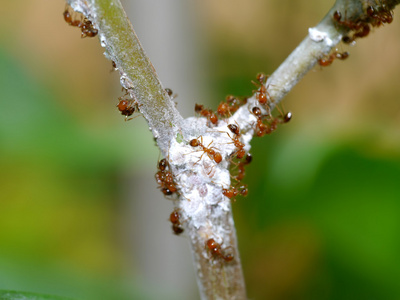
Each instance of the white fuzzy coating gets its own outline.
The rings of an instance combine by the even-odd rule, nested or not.
[[[334,44],[332,40],[329,37],[328,33],[326,32],[321,31],[315,28],[309,28],[308,30],[310,39],[314,41],[315,42],[325,42],[327,46],[333,46]]]
[[[238,150],[233,141],[237,136],[227,128],[229,124],[236,124],[241,132],[239,140],[243,145],[243,149],[248,153],[250,149],[250,144],[253,134],[253,128],[257,118],[249,111],[259,103],[254,99],[249,99],[248,104],[240,107],[236,113],[228,119],[218,121],[217,127],[208,127],[209,121],[205,118],[191,117],[185,120],[185,140],[180,142],[173,140],[170,145],[168,159],[171,169],[175,177],[175,182],[181,196],[179,203],[182,221],[190,221],[195,228],[203,235],[205,240],[211,237],[225,241],[223,242],[229,244],[228,238],[229,234],[222,224],[216,224],[212,221],[227,214],[230,210],[231,200],[223,195],[223,189],[229,189],[231,181],[229,169],[232,155]],[[222,160],[219,164],[200,146],[192,147],[189,142],[195,138],[205,147],[221,154]]]

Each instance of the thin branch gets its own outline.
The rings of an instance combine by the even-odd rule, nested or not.
[[[342,39],[342,37],[349,33],[352,29],[341,26],[333,19],[334,12],[338,11],[342,13],[343,17],[355,23],[363,20],[367,23],[371,22],[370,17],[367,13],[367,8],[370,6],[377,10],[383,7],[388,11],[393,10],[396,5],[400,3],[400,0],[383,1],[365,0],[337,0],[335,4],[319,24],[315,27],[309,29],[309,34],[270,77],[267,83],[270,87],[268,91],[273,101],[271,108],[273,108],[301,79],[305,75],[317,64],[318,59],[329,53]]]
[[[99,36],[101,44],[105,49],[105,54],[110,60],[114,61],[121,75],[121,84],[137,102],[140,111],[148,122],[153,135],[157,140],[159,147],[165,156],[168,152],[168,147],[172,139],[180,132],[183,119],[175,107],[174,103],[163,88],[154,68],[149,59],[145,53],[119,0],[67,0],[74,10],[83,13],[94,25],[99,32]]]

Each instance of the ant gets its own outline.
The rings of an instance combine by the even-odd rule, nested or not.
[[[212,148],[216,149],[214,147],[210,147],[210,146],[213,142],[212,140],[206,148],[203,144],[203,138],[204,137],[200,136],[201,142],[198,138],[194,139],[193,139],[189,142],[190,146],[195,147],[200,146],[204,152],[196,163],[201,160],[204,154],[207,153],[208,157],[212,160],[216,162],[218,165],[222,160],[222,155],[218,152],[212,149]]]
[[[245,174],[245,165],[247,165],[251,163],[252,159],[252,155],[249,153],[247,153],[247,154],[244,161],[241,161],[238,166],[238,174],[233,178],[239,183],[244,178]]]
[[[323,67],[331,65],[335,58],[337,59],[344,60],[347,58],[348,58],[349,54],[347,51],[342,53],[340,53],[336,51],[333,52],[333,53],[328,56],[323,57],[318,60],[318,64]]]
[[[125,121],[129,121],[130,120],[134,118],[127,118],[130,117],[134,113],[137,108],[137,104],[132,100],[128,100],[124,99],[121,97],[119,97],[119,103],[116,105],[121,113],[121,115],[124,115],[125,117]]]
[[[180,212],[179,214],[178,209],[175,209],[170,215],[170,222],[172,223],[172,227],[174,234],[178,235],[182,233],[184,230],[180,221],[180,216],[181,218]]]
[[[213,257],[219,257],[226,261],[224,262],[229,262],[233,260],[234,258],[235,257],[231,254],[226,254],[222,253],[228,248],[226,248],[223,250],[220,244],[216,242],[213,238],[206,240],[206,246],[210,252]]]
[[[81,28],[82,33],[81,34],[81,38],[88,37],[93,37],[97,35],[98,34],[98,30],[94,28],[92,22],[86,18],[85,17],[82,21],[82,16],[80,13],[78,19],[74,19],[73,14],[70,13],[70,6],[68,5],[67,4],[63,13],[64,19],[69,25],[76,27]]]
[[[240,194],[243,196],[247,196],[248,192],[247,186],[243,185],[238,188],[234,187],[230,187],[229,189],[222,189],[222,194],[228,198],[231,199],[235,197],[239,194]]]
[[[89,20],[85,18],[84,19],[81,28],[82,33],[81,34],[81,38],[88,37],[94,37],[98,34],[98,30],[94,28],[92,22]]]
[[[253,82],[253,85],[254,83],[257,87],[259,85],[260,87],[257,92],[256,97],[260,104],[265,105],[270,98],[270,96],[268,92],[267,91],[267,87],[265,84],[268,78],[268,76],[262,73],[259,73],[256,78],[258,82],[258,83]]]
[[[227,126],[230,131],[235,135],[233,138],[227,133],[230,138],[232,139],[233,143],[237,149],[235,153],[231,155],[237,155],[235,156],[239,159],[242,159],[246,153],[244,149],[245,144],[239,141],[240,135],[241,137],[239,126],[235,124],[228,124]]]
[[[225,103],[224,101],[220,103],[217,109],[217,114],[223,117],[229,116],[233,113],[236,112],[240,105],[240,100],[235,97],[231,95],[228,95],[225,100]]]
[[[164,158],[164,159],[160,160],[158,164],[158,168],[159,170],[155,175],[156,180],[157,182],[160,186],[162,193],[167,196],[171,195],[176,192],[177,192],[177,190],[171,171],[167,170],[169,167],[168,161]]]
[[[195,112],[200,114],[201,116],[205,117],[214,125],[218,123],[218,118],[216,114],[211,110],[209,109],[205,109],[203,105],[199,104],[195,104]]]
[[[377,24],[374,26],[379,26],[383,24],[381,23],[386,23],[390,24],[393,20],[393,13],[384,7],[382,7],[382,11],[376,11],[372,6],[368,6],[366,11],[368,16],[376,20],[377,20]]]

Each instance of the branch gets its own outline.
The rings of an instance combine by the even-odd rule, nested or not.
[[[130,95],[138,104],[139,109],[149,124],[149,127],[157,141],[160,148],[163,154],[167,154],[170,142],[181,130],[183,119],[175,107],[174,103],[163,88],[154,68],[144,51],[133,29],[119,0],[68,0],[68,2],[74,10],[82,13],[92,22],[99,33],[99,37],[101,44],[105,49],[105,53],[106,57],[113,61],[119,70],[121,85],[128,91]]]
[[[162,152],[168,159],[165,165],[160,165],[158,180],[165,195],[171,195],[178,189],[179,197],[173,198],[179,217],[177,223],[185,229],[190,240],[201,298],[206,299],[246,299],[245,285],[240,260],[231,208],[231,195],[246,191],[237,185],[231,186],[230,166],[235,160],[239,171],[248,161],[243,161],[244,153],[249,153],[251,140],[254,134],[260,136],[273,132],[279,124],[291,119],[287,116],[278,118],[271,115],[271,111],[279,102],[319,60],[329,54],[334,47],[346,36],[351,41],[369,33],[369,26],[379,26],[383,23],[390,23],[391,11],[400,1],[348,0],[338,0],[330,11],[316,27],[309,29],[309,34],[276,71],[265,82],[259,77],[260,85],[256,93],[241,106],[228,106],[228,110],[234,108],[235,113],[228,118],[219,121],[212,111],[201,109],[203,118],[190,118],[183,120],[159,81],[154,69],[144,52],[121,5],[119,0],[68,0],[72,7],[86,16],[98,30],[102,46],[106,49],[106,56],[115,63],[121,75],[121,84],[137,102],[138,107],[148,122]],[[168,181],[165,177],[169,174],[173,174],[174,182]]]

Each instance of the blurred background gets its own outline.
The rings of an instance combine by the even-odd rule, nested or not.
[[[122,94],[117,72],[111,72],[111,62],[105,59],[97,38],[80,39],[80,30],[69,26],[63,21],[64,2],[42,0],[1,1],[0,17],[0,288],[60,295],[81,299],[199,299],[187,239],[173,235],[167,218],[174,207],[158,190],[154,179],[159,153],[142,116],[126,123],[116,109],[117,99]],[[339,50],[351,52],[347,61],[336,61],[327,68],[315,67],[283,101],[284,107],[294,115],[292,121],[269,136],[252,140],[253,163],[247,167],[245,181],[249,186],[249,195],[233,204],[249,299],[400,299],[400,107],[400,33],[398,9],[392,24],[375,30],[355,46],[340,45]],[[215,109],[227,94],[247,96],[255,89],[251,82],[258,72],[272,73],[330,8],[335,1],[248,0],[191,1],[175,0],[127,0],[123,2],[134,28],[164,84],[178,94],[178,108],[185,117],[193,115],[194,103],[202,103]]]

